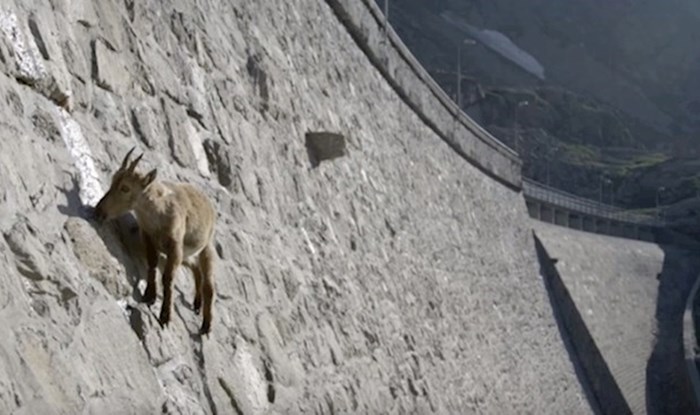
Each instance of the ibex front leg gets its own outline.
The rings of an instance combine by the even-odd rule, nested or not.
[[[168,324],[170,320],[170,314],[172,306],[172,289],[174,278],[174,274],[182,261],[183,253],[182,238],[177,238],[169,237],[165,244],[167,256],[167,260],[163,276],[163,288],[164,292],[163,299],[159,321],[162,326],[164,326]]]
[[[142,299],[149,306],[155,302],[157,289],[156,277],[158,261],[158,253],[151,237],[144,232],[140,233],[145,246],[148,267],[147,282],[147,286]]]

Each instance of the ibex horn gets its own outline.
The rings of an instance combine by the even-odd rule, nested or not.
[[[120,170],[125,168],[127,165],[129,161],[129,159],[136,147],[132,147],[132,148],[126,155],[121,165]]]
[[[135,169],[137,165],[141,160],[144,154],[143,153],[137,157],[130,165],[128,170],[129,172],[133,172]]]

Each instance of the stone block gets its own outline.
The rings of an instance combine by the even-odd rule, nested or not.
[[[95,72],[94,76],[96,83],[101,87],[113,93],[120,94],[124,92],[128,89],[131,78],[128,70],[124,62],[124,56],[109,47],[107,44],[100,40],[95,40],[94,45]]]
[[[314,167],[319,165],[321,161],[334,159],[346,155],[346,150],[345,137],[341,134],[326,132],[308,132],[306,135],[306,146],[310,161]]]
[[[33,235],[34,231],[29,223],[25,220],[21,219],[7,232],[3,234],[6,241],[15,258],[15,265],[20,274],[32,281],[38,281],[46,279],[49,274],[49,266],[45,259],[45,252],[39,241]]]
[[[157,122],[150,108],[145,105],[139,105],[132,108],[131,115],[132,124],[136,134],[140,139],[148,148],[153,149],[157,147],[158,135]]]
[[[164,99],[163,102],[166,118],[166,126],[168,137],[168,143],[173,157],[180,166],[187,167],[194,167],[196,164],[196,160],[191,148],[187,134],[189,129],[186,124],[189,124],[188,116],[184,108],[168,99]]]
[[[127,283],[124,266],[117,261],[113,254],[110,253],[106,245],[92,226],[86,221],[76,217],[72,217],[67,220],[64,226],[73,247],[73,252],[91,276],[101,283],[106,288],[108,292],[116,297],[122,297],[126,296],[131,292],[131,288]]]

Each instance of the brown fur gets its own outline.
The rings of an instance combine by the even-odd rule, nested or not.
[[[134,170],[143,155],[132,162],[128,161],[134,148],[125,157],[120,168],[113,176],[111,187],[96,206],[96,215],[102,219],[111,219],[133,210],[139,225],[141,237],[145,245],[148,268],[147,287],[142,300],[151,306],[156,300],[156,273],[159,253],[163,253],[167,258],[162,277],[164,294],[159,320],[162,326],[169,324],[172,305],[172,289],[174,273],[180,265],[184,265],[191,270],[195,280],[195,293],[193,305],[197,314],[203,305],[203,322],[199,333],[205,334],[209,332],[211,325],[214,290],[213,281],[213,267],[214,253],[212,245],[216,212],[211,202],[201,191],[191,184],[156,181],[156,169],[143,176]]]

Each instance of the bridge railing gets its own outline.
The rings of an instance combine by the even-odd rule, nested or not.
[[[523,191],[526,198],[537,201],[542,202],[574,212],[616,221],[659,227],[664,226],[663,220],[655,216],[627,210],[612,205],[601,203],[575,195],[566,192],[529,179],[523,178]]]

